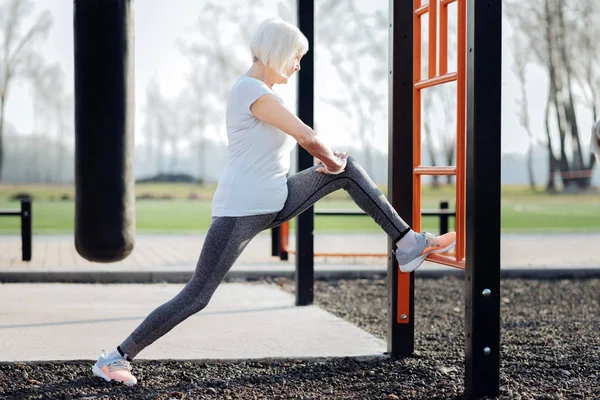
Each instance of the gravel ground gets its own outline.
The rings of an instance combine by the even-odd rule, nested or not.
[[[392,360],[386,357],[363,359],[350,358],[329,360],[275,360],[227,362],[136,362],[133,367],[140,384],[131,388],[90,376],[90,361],[76,361],[65,363],[0,363],[0,399],[293,399],[461,399],[463,391],[464,359],[463,329],[464,325],[463,280],[447,279],[418,279],[416,283],[416,353],[414,357]],[[501,399],[600,399],[600,279],[559,281],[505,280],[502,284],[502,324]],[[315,289],[316,303],[331,312],[354,323],[378,337],[385,338],[387,320],[385,281],[358,280],[352,281],[317,282]],[[293,282],[279,280],[271,283],[293,293]]]

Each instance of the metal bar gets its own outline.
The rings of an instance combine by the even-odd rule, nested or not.
[[[432,254],[427,257],[427,261],[436,263],[459,269],[465,269],[465,262],[461,260],[456,260],[455,256],[450,255],[438,254]]]
[[[310,127],[314,127],[314,50],[315,46],[314,37],[314,0],[297,1],[298,21],[298,26],[310,43],[310,49],[301,62],[301,69],[298,76],[298,117]],[[314,226],[314,206],[313,205],[297,217],[296,232],[296,247],[297,251],[296,262],[296,306],[313,304],[314,296],[314,240],[313,236]],[[313,156],[300,146],[298,152],[298,172],[311,167],[314,163]]]
[[[437,5],[438,0],[429,0],[429,9],[428,30],[429,34],[428,41],[428,76],[430,79],[437,76]]]
[[[414,169],[414,174],[418,176],[423,175],[428,175],[430,176],[434,175],[441,176],[452,175],[456,175],[458,169],[454,166],[419,166]]]
[[[32,256],[32,214],[31,199],[27,198],[28,199],[21,199],[21,225],[22,247],[22,261],[30,261]]]
[[[361,210],[337,210],[333,209],[331,210],[315,210],[315,216],[368,216],[368,214]],[[438,216],[442,215],[447,216],[455,216],[455,211],[447,209],[447,205],[445,209],[421,209],[421,216]],[[448,205],[448,202],[442,202],[439,204],[444,204]]]
[[[421,0],[415,0],[414,5],[409,1],[389,1],[390,26],[389,43],[390,64],[388,114],[388,198],[394,208],[410,226],[413,221],[413,201],[411,193],[413,192],[413,133],[404,127],[413,126],[413,97],[415,76],[420,73],[420,24],[415,22],[414,9],[419,7]],[[396,258],[388,256],[388,314],[387,345],[388,351],[392,356],[411,355],[414,350],[414,273],[406,274],[400,273]],[[391,238],[388,242],[388,254],[391,253],[394,244]],[[414,63],[406,61],[413,59]]]
[[[422,72],[422,21],[420,17],[413,18],[414,25],[413,58],[413,81],[411,86],[413,87],[413,97],[412,108],[413,112],[412,129],[412,166],[413,170],[421,164],[421,92],[416,88],[415,84],[421,80]],[[411,178],[412,182],[412,228],[416,231],[421,231],[421,220],[419,210],[421,206],[421,178],[414,173]],[[415,0],[414,4],[415,10],[420,6],[421,0]],[[417,9],[414,14],[417,15]]]
[[[278,225],[278,227],[272,228],[271,231],[271,255],[274,256],[279,256],[281,248],[281,229]]]
[[[0,210],[0,216],[19,216],[21,215],[21,211],[5,210]]]
[[[500,363],[500,219],[501,103],[502,27],[502,9],[501,0],[490,0],[483,2],[469,0],[467,11],[467,36],[468,40],[467,77],[467,103],[466,226],[465,321],[465,389],[468,396],[477,398],[486,396],[495,397],[499,395]]]
[[[280,243],[281,247],[279,253],[280,260],[285,261],[287,261],[289,256],[288,257],[289,250],[288,252],[289,240],[289,222],[284,222],[280,227]]]
[[[329,209],[327,210],[315,210],[315,215],[322,216],[364,216],[369,215],[360,209]]]
[[[443,6],[447,6],[452,3],[456,2],[458,0],[441,0],[440,5]]]
[[[315,257],[388,257],[389,255],[390,254],[384,253],[315,253]]]
[[[451,73],[447,73],[443,75],[435,77],[429,79],[416,81],[415,86],[415,90],[419,90],[432,87],[439,85],[457,80],[457,75],[456,71]]]
[[[449,214],[440,214],[440,234],[444,234],[448,233],[449,229]],[[447,210],[449,205],[447,201],[444,201],[440,202],[440,210]]]
[[[456,222],[457,242],[456,247],[457,259],[461,260],[465,258],[466,234],[466,223],[465,217],[466,207],[465,203],[466,177],[466,110],[466,46],[467,42],[466,23],[466,5],[465,0],[460,0],[458,4],[457,11],[458,32],[457,33],[457,90],[456,94],[457,98],[456,103],[457,116],[456,121],[456,154],[457,166],[456,189]]]
[[[440,27],[439,31],[440,39],[440,51],[439,70],[439,74],[443,75],[447,74],[448,68],[448,5],[442,0],[440,7]]]
[[[425,4],[425,5],[416,7],[415,11],[415,15],[416,17],[420,17],[429,11],[429,4]]]

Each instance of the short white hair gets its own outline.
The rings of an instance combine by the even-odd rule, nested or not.
[[[250,46],[253,62],[260,61],[266,66],[268,66],[277,72],[283,74],[294,59],[299,54],[303,56],[308,51],[309,47],[308,41],[304,34],[295,26],[276,17],[266,20],[259,25],[252,38]]]

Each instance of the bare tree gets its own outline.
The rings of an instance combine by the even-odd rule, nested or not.
[[[591,113],[593,122],[598,121],[600,117],[600,47],[598,44],[598,38],[600,38],[600,5],[597,1],[591,0],[583,0],[575,3],[574,6],[578,7],[577,13],[581,18],[574,21],[577,27],[574,32],[578,51],[578,56],[573,66],[575,73],[575,78],[582,90],[583,94],[583,102]]]
[[[166,100],[163,95],[158,81],[152,79],[148,84],[146,91],[146,99],[144,107],[145,118],[142,130],[144,133],[147,151],[147,164],[155,166],[155,169],[150,168],[150,171],[160,174],[165,172],[164,160],[166,149],[166,141],[169,134],[166,120],[166,112],[165,108]]]
[[[146,156],[146,164],[156,166],[154,172],[160,175],[169,173],[174,174],[178,166],[180,154],[179,148],[182,142],[189,139],[189,135],[193,128],[188,112],[189,96],[182,92],[172,98],[168,98],[162,93],[159,83],[154,79],[149,82],[146,92],[146,100],[144,108],[145,118],[142,130],[145,136]]]
[[[425,117],[423,121],[423,130],[425,138],[426,147],[430,160],[432,166],[437,166],[437,156],[436,147],[434,144],[433,131],[432,124],[430,118]],[[428,94],[422,97],[423,101],[423,109],[430,109],[433,107],[433,103],[434,97]],[[438,188],[440,184],[439,180],[440,176],[436,175],[431,176],[433,188]]]
[[[588,54],[594,61],[600,51],[600,42],[589,31],[600,16],[598,3],[593,0],[586,0],[566,2],[565,0],[532,0],[527,2],[515,1],[508,1],[507,13],[515,28],[527,41],[526,48],[533,56],[532,61],[546,69],[548,74],[549,94],[546,111],[546,135],[548,142],[550,175],[546,190],[554,190],[554,172],[559,172],[565,190],[580,190],[588,188],[591,183],[591,173],[595,160],[592,155],[584,159],[579,133],[577,114],[577,90],[590,94],[595,114],[597,91],[596,73],[582,54]],[[558,146],[555,150],[552,142],[558,136]]]
[[[36,44],[45,39],[52,25],[52,19],[50,13],[46,11],[39,15],[33,24],[28,27],[22,26],[33,11],[33,2],[29,0],[8,0],[0,6],[0,27],[2,34],[2,47],[0,53],[0,178],[1,180],[4,156],[3,129],[4,125],[6,104],[10,89],[10,83],[21,75],[31,54],[36,52]]]
[[[529,137],[527,153],[527,171],[530,188],[534,191],[536,190],[536,185],[533,167],[533,147],[535,142],[530,123],[529,112],[529,106],[526,82],[526,76],[529,53],[523,44],[523,39],[516,33],[512,39],[513,50],[515,62],[513,67],[513,71],[516,75],[519,81],[520,87],[520,99],[517,100],[519,104],[520,108],[518,115],[519,122]]]
[[[39,54],[30,54],[23,70],[23,77],[28,80],[32,87],[33,103],[34,135],[45,142],[54,144],[53,149],[43,149],[36,145],[34,152],[36,151],[34,176],[36,181],[44,181],[49,183],[58,178],[60,171],[56,165],[61,164],[63,143],[61,135],[66,126],[64,122],[66,111],[63,103],[65,98],[64,87],[64,74],[59,64],[48,65]],[[41,165],[41,158],[36,156],[39,151],[45,151],[47,156],[55,159],[55,168],[45,165]],[[51,137],[54,130],[56,138]]]
[[[188,100],[179,104],[187,110],[188,120],[180,122],[185,127],[186,135],[197,132],[196,143],[200,167],[198,172],[200,181],[204,181],[206,173],[204,160],[208,141],[206,133],[209,128],[224,126],[225,107],[230,86],[235,77],[241,75],[251,62],[250,53],[248,49],[252,31],[261,21],[262,0],[231,0],[223,3],[207,2],[198,16],[195,32],[179,42],[180,49],[190,62],[190,72],[187,76],[189,88],[185,95]]]
[[[338,95],[330,94],[321,97],[322,100],[336,108],[357,125],[355,131],[355,138],[364,152],[364,166],[367,171],[372,171],[373,165],[372,155],[375,138],[375,120],[387,118],[387,99],[386,95],[388,43],[387,38],[387,15],[378,11],[365,13],[361,11],[354,0],[342,2],[320,2],[316,13],[321,16],[315,34],[322,43],[320,48],[329,53],[330,59],[340,79],[344,83]]]
[[[456,152],[456,137],[457,133],[456,124],[456,85],[445,84],[431,90],[436,96],[437,103],[436,114],[440,116],[440,121],[442,125],[439,129],[439,138],[442,148],[445,165],[454,165]],[[447,174],[446,179],[448,185],[452,184],[454,180],[454,176]]]

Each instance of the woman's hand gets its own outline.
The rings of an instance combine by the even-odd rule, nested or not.
[[[346,166],[348,155],[344,152],[333,151],[334,157],[331,161],[330,159],[330,163],[329,167],[320,160],[317,159],[317,165],[320,165],[316,170],[316,172],[322,173],[330,175],[336,175],[344,172]]]

